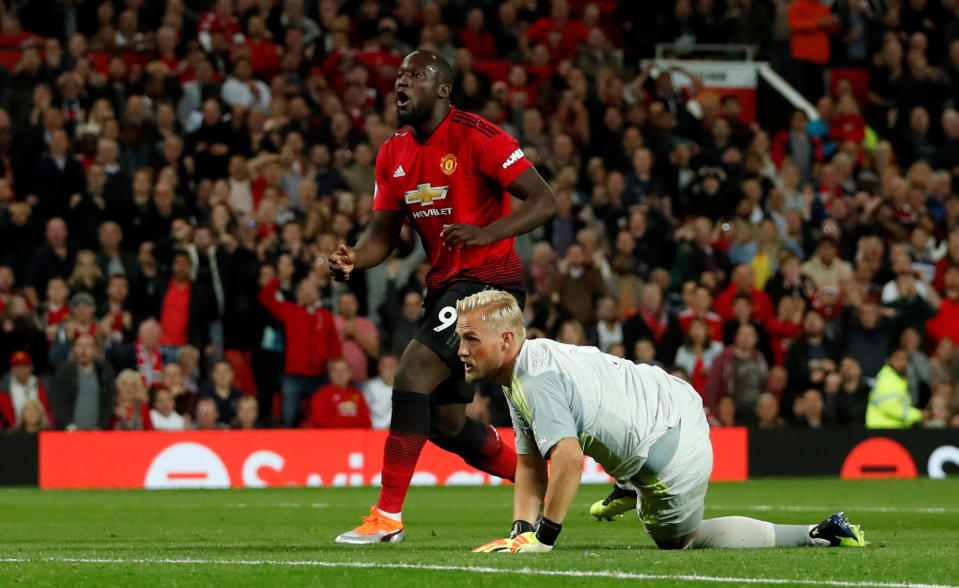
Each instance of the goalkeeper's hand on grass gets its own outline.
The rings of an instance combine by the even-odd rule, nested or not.
[[[522,520],[516,520],[513,524],[508,538],[498,539],[473,549],[472,552],[477,553],[507,553],[512,552],[513,541],[515,537],[525,532],[534,530],[534,526],[529,522]]]
[[[510,549],[510,553],[544,553],[552,550],[553,546],[541,542],[537,537],[536,532],[526,532],[515,537],[512,541]]]

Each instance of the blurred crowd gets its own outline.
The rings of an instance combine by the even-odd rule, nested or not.
[[[12,430],[303,427],[388,427],[393,372],[421,317],[427,266],[415,233],[405,227],[402,244],[386,263],[336,284],[323,261],[339,243],[353,244],[370,219],[376,152],[397,128],[392,82],[403,55],[416,48],[431,49],[455,65],[454,106],[480,114],[512,134],[557,195],[560,212],[543,227],[516,241],[529,270],[529,335],[594,346],[637,362],[654,363],[687,380],[702,394],[713,426],[958,427],[959,423],[959,111],[959,0],[678,0],[661,2],[536,0],[196,0],[4,0],[0,16],[0,338],[0,427]],[[656,43],[670,43],[673,57],[691,56],[695,43],[747,44],[815,105],[815,118],[798,109],[776,129],[743,120],[739,98],[706,88],[694,74],[687,88],[650,61]],[[501,425],[509,422],[500,390],[482,388],[469,413]],[[857,75],[833,84],[838,69]]]

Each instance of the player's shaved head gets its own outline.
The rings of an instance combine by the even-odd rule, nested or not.
[[[433,68],[438,84],[452,86],[455,75],[451,65],[444,59],[434,52],[427,50],[417,50],[407,55],[403,61],[410,60],[418,64],[421,63],[429,67]]]
[[[407,55],[399,66],[394,87],[397,99],[397,116],[400,123],[422,128],[425,135],[431,133],[450,109],[449,99],[452,88],[453,72],[449,63],[432,51],[418,50]]]

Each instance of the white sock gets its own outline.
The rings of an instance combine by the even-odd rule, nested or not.
[[[809,531],[815,525],[782,525],[740,516],[729,516],[704,520],[698,528],[694,537],[687,547],[691,549],[718,548],[800,547],[798,546],[829,545],[828,541],[810,538]]]
[[[382,515],[388,518],[397,522],[402,522],[402,517],[401,512],[397,513],[390,513],[382,510],[377,507],[377,511]]]

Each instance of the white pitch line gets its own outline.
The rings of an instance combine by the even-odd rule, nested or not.
[[[707,503],[707,509],[755,511],[780,511],[803,512],[835,512],[839,506],[835,505],[829,506],[761,505],[716,505]],[[844,505],[840,507],[850,512],[908,513],[913,514],[944,514],[959,513],[959,508],[933,507],[892,507]]]
[[[763,584],[794,584],[859,588],[957,588],[953,585],[896,582],[845,581],[817,579],[758,578],[715,576],[692,574],[649,574],[617,571],[589,570],[546,570],[538,568],[499,568],[483,566],[463,566],[419,564],[359,562],[292,561],[272,560],[221,560],[199,559],[127,559],[105,558],[63,558],[43,557],[39,558],[0,558],[0,563],[39,563],[136,564],[230,565],[245,566],[269,566],[374,569],[378,568],[391,569],[463,572],[486,574],[522,574],[551,577],[582,577],[634,580],[688,581],[710,583]]]

